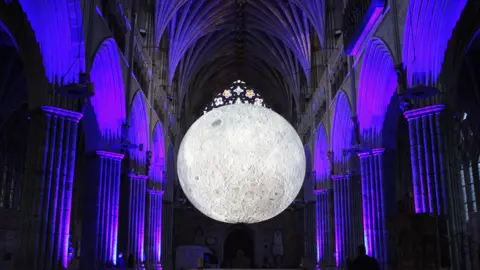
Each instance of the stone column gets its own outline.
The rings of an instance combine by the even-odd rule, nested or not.
[[[346,233],[345,245],[348,251],[346,254],[347,258],[354,259],[357,255],[357,246],[364,244],[363,221],[362,201],[361,184],[356,175],[350,174],[344,174],[342,182],[343,182],[345,193],[345,211],[347,215],[346,218],[347,222],[346,227],[347,235]]]
[[[367,250],[367,254],[371,256],[376,257],[376,246],[374,243],[375,236],[374,233],[374,221],[372,217],[375,213],[374,209],[375,205],[373,202],[374,198],[372,188],[371,166],[372,162],[372,154],[369,152],[359,153],[361,171],[362,189],[363,222],[364,226],[365,245]]]
[[[173,232],[173,225],[174,205],[173,201],[165,200],[162,206],[162,241],[161,258],[162,266],[166,269],[171,269],[173,266]]]
[[[128,213],[124,213],[129,217],[125,221],[129,223],[124,226],[125,231],[122,235],[127,238],[124,240],[124,248],[126,252],[125,256],[128,262],[128,257],[132,255],[134,260],[135,268],[138,269],[142,268],[145,255],[144,252],[144,244],[145,216],[146,188],[147,176],[135,174],[128,174],[128,198],[124,198],[128,201],[128,209],[125,209]]]
[[[168,166],[167,170],[163,171],[163,175],[162,179],[164,187],[165,193],[163,198],[162,207],[162,233],[161,231],[162,238],[161,245],[162,243],[161,252],[161,261],[163,269],[172,269],[173,267],[174,254],[173,253],[173,238],[174,232],[173,228],[174,224],[173,220],[174,218],[174,190],[176,181],[174,175],[174,169]],[[169,174],[168,168],[172,169]]]
[[[315,189],[316,199],[316,213],[317,235],[316,239],[317,243],[317,261],[321,269],[324,269],[328,267],[335,267],[335,239],[334,216],[334,198],[332,189]]]
[[[385,191],[383,185],[383,157],[384,149],[382,148],[372,149],[372,152],[365,152],[359,154],[361,165],[362,191],[363,218],[365,241],[365,245],[367,248],[367,253],[377,259],[381,265],[382,269],[386,269],[387,257],[387,233],[385,215],[386,211],[385,206]]]
[[[345,193],[342,182],[343,176],[342,174],[331,175],[333,181],[334,197],[334,208],[335,218],[334,222],[335,226],[335,252],[336,266],[339,268],[345,267],[346,247],[345,241],[346,233],[346,228],[345,197]]]
[[[147,269],[158,270],[162,269],[161,262],[162,234],[162,209],[163,195],[165,191],[153,188],[147,190],[147,219],[146,230],[147,228],[146,237],[146,251]]]
[[[447,199],[445,185],[445,147],[440,130],[440,113],[444,110],[444,105],[434,105],[403,112],[405,116],[408,119],[409,125],[410,146],[415,205],[415,209],[417,213],[428,213],[438,215],[446,214],[447,208]]]
[[[345,269],[346,267],[347,258],[352,259],[357,255],[356,250],[358,245],[363,244],[363,226],[360,185],[355,180],[353,174],[338,174],[332,176],[334,186],[335,224],[336,246],[336,257],[337,267],[340,269]]]
[[[77,138],[78,123],[83,114],[59,108],[48,106],[44,106],[32,113],[30,121],[29,134],[29,140],[24,187],[22,202],[24,214],[21,236],[22,240],[21,249],[21,255],[18,259],[18,269],[67,269],[67,255],[72,195]]]
[[[470,188],[471,190],[471,196],[475,201],[476,202],[471,205],[474,207],[476,213],[480,207],[480,180],[479,169],[478,165],[479,163],[477,155],[474,155],[470,160],[470,167],[472,171],[471,178],[472,176],[472,184]]]
[[[82,234],[82,240],[81,269],[104,269],[112,266],[117,263],[117,252],[119,213],[120,185],[121,173],[121,163],[124,155],[118,153],[103,151],[97,151],[90,154],[87,160],[87,176],[83,200],[84,204]]]

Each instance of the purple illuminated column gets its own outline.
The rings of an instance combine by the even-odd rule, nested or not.
[[[21,257],[17,260],[19,265],[18,269],[65,269],[67,265],[67,254],[72,197],[72,193],[77,137],[78,123],[83,114],[51,106],[44,106],[32,113],[30,123],[29,141],[25,176],[24,191],[22,201],[24,212],[24,218],[22,226],[22,232]]]
[[[335,256],[335,240],[333,204],[334,203],[333,190],[329,189],[315,189],[316,199],[316,213],[317,235],[317,261],[322,268],[336,266]]]
[[[405,117],[407,118],[409,123],[410,143],[412,170],[412,175],[414,191],[415,207],[417,213],[429,213],[437,215],[445,214],[447,207],[447,201],[445,193],[445,166],[444,168],[445,148],[444,143],[442,140],[440,129],[440,113],[444,110],[444,105],[434,105],[430,106],[411,110],[404,112]]]
[[[103,151],[96,151],[91,153],[87,160],[87,176],[83,200],[84,204],[82,234],[82,252],[80,265],[82,269],[104,269],[112,266],[116,264],[117,257],[118,227],[121,169],[121,165],[124,155],[119,153]]]
[[[373,208],[372,195],[372,188],[371,181],[370,168],[372,156],[370,152],[359,153],[361,171],[362,193],[363,218],[364,230],[364,240],[367,252],[371,256],[376,257],[375,250],[374,240],[373,223],[372,216],[374,212]]]
[[[335,252],[336,266],[341,267],[345,266],[345,252],[344,237],[346,236],[345,223],[346,225],[345,218],[346,214],[344,210],[344,198],[343,179],[343,175],[339,174],[335,175],[332,175],[334,195],[334,206],[335,222],[334,220],[335,228]]]
[[[387,244],[388,238],[386,224],[385,192],[384,186],[383,169],[384,165],[383,156],[385,149],[383,148],[377,148],[372,150],[374,167],[375,169],[375,175],[373,185],[373,200],[372,200],[375,204],[376,213],[374,226],[375,234],[375,241],[374,246],[376,259],[378,260],[380,265],[382,269],[386,269],[387,265]]]
[[[147,190],[147,219],[146,230],[147,228],[146,237],[146,252],[147,268],[149,269],[158,270],[162,269],[161,262],[161,251],[162,239],[161,235],[162,227],[162,204],[164,191],[153,187]]]
[[[126,252],[127,252],[128,256],[133,255],[134,262],[138,266],[142,266],[144,259],[144,242],[145,218],[146,186],[147,176],[134,174],[128,174],[129,188],[128,215],[128,228]]]
[[[383,270],[386,266],[387,246],[387,234],[385,217],[384,194],[385,194],[383,186],[383,157],[384,149],[382,148],[372,149],[372,152],[365,152],[359,154],[361,166],[363,218],[365,242],[365,246],[367,247],[367,253],[378,260]]]

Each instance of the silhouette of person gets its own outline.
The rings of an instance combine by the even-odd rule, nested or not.
[[[360,245],[358,248],[358,253],[359,255],[355,259],[350,265],[350,270],[380,270],[380,268],[378,262],[375,258],[371,257],[366,254],[366,249],[364,245]]]

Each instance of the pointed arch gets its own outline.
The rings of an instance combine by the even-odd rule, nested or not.
[[[150,173],[150,179],[155,182],[163,182],[163,172],[165,169],[166,165],[165,152],[163,132],[163,127],[162,122],[158,121],[154,129],[152,139],[152,144],[151,148],[152,154],[152,167]]]
[[[425,78],[425,82],[420,81],[419,83],[426,83],[435,84],[441,69],[446,49],[454,28],[468,0],[410,0],[406,16],[404,31],[402,57],[403,62],[406,66],[407,70],[407,78],[409,86],[416,83],[413,78],[418,75]]]
[[[44,104],[44,98],[49,92],[47,87],[48,81],[45,76],[46,70],[41,49],[36,37],[35,30],[27,19],[27,16],[18,1],[14,1],[10,3],[4,1],[0,1],[0,19],[4,34],[9,36],[12,38],[1,38],[4,40],[8,39],[13,40],[20,57],[24,63],[29,63],[24,65],[27,80],[28,94],[28,103],[29,109],[35,109]]]
[[[343,90],[340,90],[336,96],[335,103],[332,125],[331,144],[331,148],[333,152],[333,158],[335,173],[344,172],[338,170],[342,170],[346,169],[346,165],[349,157],[349,154],[344,155],[344,150],[352,147],[352,143],[353,135],[353,130],[352,113],[350,103],[347,96]]]
[[[328,159],[328,140],[325,127],[321,122],[317,128],[317,136],[315,145],[314,158],[314,167],[316,175],[316,179],[315,180],[319,182],[323,182],[327,181],[330,173],[330,167]]]
[[[138,147],[129,151],[130,157],[134,164],[144,166],[146,163],[146,156],[145,152],[148,147],[149,139],[149,133],[148,116],[146,108],[146,98],[142,90],[138,90],[133,99],[131,107],[131,111],[129,116],[129,120],[130,125],[129,130],[129,139],[132,144],[138,145]]]
[[[357,103],[357,114],[362,142],[368,144],[373,147],[381,147],[380,136],[387,111],[391,100],[395,93],[397,85],[397,78],[392,55],[384,42],[380,39],[375,37],[369,40],[365,53],[360,73]]]
[[[83,124],[85,133],[86,145],[86,150],[109,149],[114,143],[118,143],[122,137],[122,126],[125,122],[126,118],[125,94],[120,56],[114,39],[108,37],[99,47],[95,55],[90,72],[91,80],[93,84],[95,94],[90,100],[90,104],[85,111]]]
[[[43,61],[45,68],[46,76],[51,83],[61,83],[61,79],[64,83],[77,82],[80,71],[85,71],[85,58],[84,33],[83,29],[81,0],[47,0],[41,1],[19,0],[20,3],[27,16],[27,18],[35,32],[36,39],[40,45],[40,49],[43,56]]]

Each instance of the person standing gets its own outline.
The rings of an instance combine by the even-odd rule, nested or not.
[[[380,267],[378,262],[375,258],[371,257],[366,254],[366,248],[363,244],[358,247],[358,255],[349,266],[349,270],[380,270]]]

